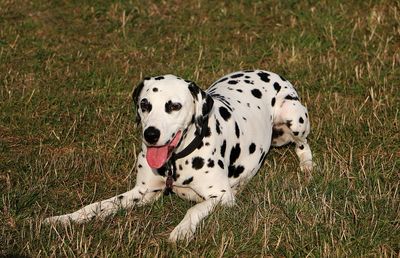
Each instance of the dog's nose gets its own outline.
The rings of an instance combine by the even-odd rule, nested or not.
[[[144,135],[144,139],[150,144],[154,144],[159,140],[160,136],[160,130],[159,130],[156,128],[151,126],[146,129],[145,128]]]

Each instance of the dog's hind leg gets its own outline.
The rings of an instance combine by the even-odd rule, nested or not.
[[[295,150],[300,162],[300,167],[302,171],[310,171],[313,169],[312,154],[311,150],[307,142],[307,137],[310,131],[310,124],[307,109],[296,99],[285,99],[282,103],[275,116],[273,129],[272,146],[282,146],[291,142],[296,144]]]

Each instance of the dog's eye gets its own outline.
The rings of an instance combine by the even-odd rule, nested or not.
[[[171,108],[173,111],[177,111],[181,109],[182,105],[179,103],[172,103]]]
[[[182,107],[183,106],[179,103],[173,103],[172,101],[168,101],[165,105],[165,110],[167,113],[171,113],[173,111],[177,111],[181,109]]]
[[[140,103],[140,107],[142,111],[143,112],[150,112],[152,108],[152,106],[147,99],[142,99]]]

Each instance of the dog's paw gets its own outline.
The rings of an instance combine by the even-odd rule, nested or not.
[[[303,172],[310,172],[312,171],[314,167],[314,163],[310,160],[306,160],[308,161],[301,162],[300,165],[300,170]]]
[[[53,224],[60,224],[65,225],[70,224],[70,219],[69,217],[65,215],[60,215],[62,216],[57,216],[49,217],[43,220],[43,224],[48,224],[46,225]]]
[[[193,238],[195,229],[192,229],[192,228],[189,223],[183,223],[185,224],[180,223],[179,225],[174,228],[174,229],[171,233],[168,240],[173,243],[177,242],[178,241],[182,241],[184,240],[189,241]]]

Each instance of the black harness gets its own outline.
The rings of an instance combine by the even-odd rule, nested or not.
[[[201,130],[200,132],[196,131],[196,133],[195,137],[192,142],[188,145],[181,151],[178,153],[173,153],[170,158],[166,165],[167,176],[166,183],[166,187],[164,193],[166,195],[170,195],[168,194],[173,193],[172,189],[174,180],[176,180],[176,160],[183,158],[187,156],[192,153],[195,149],[199,147],[207,131],[208,127],[208,117],[204,117],[202,125]]]

